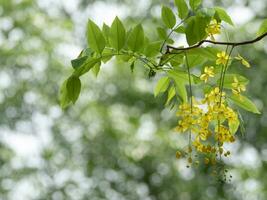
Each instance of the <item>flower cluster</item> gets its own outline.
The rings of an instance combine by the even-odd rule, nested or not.
[[[203,99],[198,102],[193,96],[191,102],[180,105],[177,114],[179,118],[178,124],[176,128],[176,131],[181,133],[190,132],[190,143],[186,155],[188,155],[188,167],[193,163],[191,152],[194,150],[203,155],[205,164],[216,164],[218,159],[223,155],[227,157],[231,153],[224,148],[224,143],[231,143],[235,141],[234,135],[239,126],[238,114],[233,109],[229,107],[226,101],[226,93],[222,91],[222,86],[218,87],[215,87],[205,94]],[[220,65],[225,69],[228,63],[231,58],[226,52],[222,51],[222,52],[217,53],[216,65]],[[215,76],[214,66],[204,66],[204,72],[199,78],[206,83],[210,78]],[[237,95],[246,90],[245,87],[235,76],[232,85],[232,92]],[[179,158],[183,156],[182,152],[177,152],[175,157]],[[195,162],[200,163],[197,159]]]
[[[204,163],[209,164],[207,163],[215,164],[218,157],[222,155],[226,156],[230,155],[230,152],[224,149],[223,145],[227,142],[233,143],[235,140],[234,134],[239,124],[238,114],[231,108],[227,104],[225,100],[225,93],[220,91],[218,87],[216,87],[207,94],[201,102],[197,102],[196,100],[192,101],[192,104],[186,103],[180,105],[177,115],[180,119],[176,128],[176,131],[183,133],[189,131],[193,134],[192,139],[192,146],[196,151],[204,155]],[[192,159],[191,152],[188,151],[188,162],[190,165]],[[180,152],[175,155],[180,158],[182,154]]]

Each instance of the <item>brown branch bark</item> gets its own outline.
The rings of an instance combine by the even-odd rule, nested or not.
[[[205,43],[209,43],[217,45],[226,45],[235,47],[238,46],[246,45],[255,43],[261,40],[265,37],[267,36],[267,32],[263,34],[256,38],[255,39],[241,42],[223,42],[208,40],[203,40],[196,44],[192,46],[181,48],[174,47],[169,45],[167,45],[167,49],[166,54],[172,54],[171,50],[182,51],[184,51],[200,47],[201,45]]]

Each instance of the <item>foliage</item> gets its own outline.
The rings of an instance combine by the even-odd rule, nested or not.
[[[179,119],[177,128],[177,132],[188,132],[189,136],[188,149],[182,153],[179,152],[177,157],[186,156],[188,159],[188,167],[194,164],[198,165],[199,161],[192,159],[192,147],[197,152],[203,154],[205,163],[215,164],[221,161],[221,156],[229,156],[230,152],[224,148],[224,143],[235,141],[234,135],[237,131],[240,125],[240,120],[238,114],[238,107],[254,113],[260,113],[252,101],[243,95],[246,90],[247,79],[238,74],[228,74],[235,59],[249,69],[250,65],[242,56],[238,55],[232,58],[233,52],[236,46],[244,45],[256,42],[262,38],[251,42],[237,43],[217,43],[214,36],[221,33],[223,27],[221,24],[225,22],[233,26],[232,20],[225,10],[220,7],[208,8],[203,7],[200,0],[189,1],[189,6],[184,0],[174,1],[178,11],[177,16],[170,7],[163,6],[161,12],[161,16],[164,26],[157,28],[158,34],[157,40],[151,41],[144,33],[143,26],[139,24],[132,28],[126,30],[123,24],[117,16],[110,27],[104,25],[102,31],[89,19],[87,28],[88,48],[90,53],[84,60],[82,56],[86,50],[86,48],[74,62],[74,72],[68,80],[78,80],[76,81],[68,81],[67,87],[63,83],[62,92],[61,104],[64,109],[71,101],[75,102],[78,97],[80,90],[80,84],[79,77],[95,67],[93,66],[97,65],[99,69],[101,62],[106,62],[113,57],[130,64],[132,71],[136,60],[141,61],[150,70],[149,76],[155,76],[156,73],[160,73],[164,76],[159,80],[154,93],[157,96],[162,93],[167,93],[167,98],[166,105],[170,105],[173,107],[180,105],[177,115]],[[177,48],[170,46],[175,41],[171,38],[174,34],[182,35],[185,34],[189,48]],[[200,102],[193,97],[193,86],[202,87],[204,97]],[[200,46],[205,42],[216,44],[225,45],[227,49],[223,50],[213,47],[204,47]],[[266,34],[265,25],[265,21],[257,34]],[[193,67],[200,71],[204,70],[201,74],[192,72]],[[224,176],[224,169],[220,170],[214,173]],[[208,37],[212,40],[206,41]],[[177,23],[178,18],[180,22]]]
[[[147,36],[152,42],[145,46],[144,54],[149,57],[157,56],[163,40],[157,41],[155,27],[162,23],[158,18],[160,14],[159,4],[169,5],[176,15],[177,10],[170,1],[165,0],[141,1],[137,3],[133,0],[80,0],[74,1],[0,0],[0,61],[1,65],[0,80],[0,111],[1,148],[0,199],[9,200],[18,199],[22,200],[61,199],[67,200],[126,199],[158,199],[162,200],[179,199],[205,200],[222,199],[244,200],[249,199],[266,199],[267,178],[266,174],[266,101],[267,97],[266,62],[266,52],[263,47],[267,40],[256,44],[251,48],[241,46],[238,50],[243,57],[249,58],[251,69],[247,70],[241,66],[241,61],[236,59],[231,66],[230,74],[239,74],[252,81],[239,81],[247,85],[247,93],[263,114],[255,115],[241,110],[242,120],[241,126],[235,136],[237,140],[243,141],[231,146],[232,155],[226,160],[229,172],[233,175],[233,181],[229,184],[222,184],[209,177],[210,169],[209,165],[200,165],[198,169],[185,168],[186,158],[175,159],[175,151],[187,143],[187,135],[182,136],[173,133],[172,129],[177,123],[175,116],[176,105],[171,112],[163,106],[167,99],[180,99],[175,90],[174,79],[170,79],[172,83],[169,90],[159,94],[156,100],[153,96],[153,88],[164,73],[157,73],[154,79],[146,79],[149,68],[142,69],[142,62],[135,60],[129,64],[119,59],[114,59],[106,65],[102,64],[96,81],[95,74],[99,69],[97,64],[85,75],[80,78],[82,85],[82,92],[76,105],[61,111],[58,102],[59,83],[63,83],[63,78],[71,73],[69,60],[76,55],[79,50],[85,48],[87,40],[84,33],[88,16],[93,19],[102,19],[106,15],[112,15],[114,7],[122,8],[118,13],[123,19],[124,27],[133,27],[133,21],[141,22]],[[210,5],[215,4],[225,7],[238,8],[255,11],[256,16],[249,22],[234,21],[239,25],[233,33],[229,28],[229,36],[232,40],[241,41],[251,37],[251,31],[260,26],[267,5],[266,0],[260,0],[255,7],[255,1],[205,1]],[[191,50],[192,55],[188,55],[190,65],[216,60],[216,54],[210,53],[210,46],[207,51]],[[184,59],[183,55],[178,55],[170,62],[178,66]],[[177,35],[186,29],[182,26],[175,30],[174,37],[184,38],[184,34]],[[91,55],[88,48],[77,63],[73,62],[75,68],[87,55]],[[200,84],[193,88],[195,96],[202,95]],[[228,84],[229,92],[234,78],[230,77]],[[247,130],[245,134],[241,135],[244,125]],[[196,67],[191,69],[200,77]],[[200,82],[199,78],[191,77],[196,82]],[[226,40],[223,33],[220,40]],[[207,81],[216,81],[213,77]],[[134,76],[130,74],[133,69]],[[208,60],[202,60],[206,56]],[[110,25],[109,21],[104,21]],[[183,73],[178,73],[183,77]]]

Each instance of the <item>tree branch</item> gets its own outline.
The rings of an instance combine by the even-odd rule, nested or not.
[[[205,43],[209,43],[217,45],[227,45],[235,47],[238,46],[246,45],[255,43],[261,40],[265,37],[267,36],[267,32],[252,40],[241,42],[220,42],[209,40],[203,40],[196,44],[195,45],[183,48],[179,48],[168,45],[167,48],[166,54],[172,54],[171,50],[185,51],[188,50],[200,47],[201,45]]]

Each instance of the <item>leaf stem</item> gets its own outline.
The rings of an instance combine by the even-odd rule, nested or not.
[[[190,109],[192,115],[193,112],[193,103],[192,96],[193,98],[192,86],[191,77],[190,68],[187,55],[187,52],[186,51],[184,52],[185,56],[186,64],[188,76],[189,84],[189,93],[190,105]],[[191,146],[191,130],[190,128],[189,137],[189,146]]]

